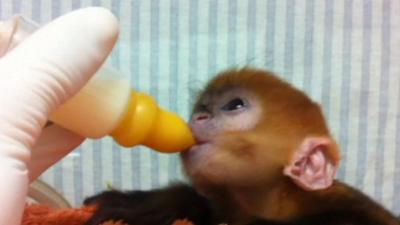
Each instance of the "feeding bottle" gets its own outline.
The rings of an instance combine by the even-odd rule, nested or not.
[[[76,95],[58,108],[51,115],[49,120],[69,130],[88,138],[100,138],[108,135],[112,137],[116,142],[125,147],[132,147],[138,145],[144,145],[161,152],[177,152],[185,150],[194,144],[194,139],[190,130],[185,121],[175,114],[165,110],[158,106],[156,101],[149,95],[134,91],[129,84],[129,80],[124,80],[116,71],[110,68],[103,67],[94,76]],[[1,24],[4,29],[10,29],[10,35],[7,37],[0,37],[0,56],[4,54],[15,46],[26,37],[37,29],[38,27],[35,23],[20,16],[16,16],[10,21]]]

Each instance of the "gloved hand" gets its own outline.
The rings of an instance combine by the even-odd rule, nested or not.
[[[20,223],[25,203],[28,184],[50,166],[82,142],[83,138],[56,126],[44,127],[49,115],[52,111],[79,91],[105,60],[115,44],[118,34],[118,27],[117,20],[109,11],[99,8],[86,8],[68,14],[53,21],[37,31],[0,59],[0,212],[0,225],[16,225]],[[10,30],[4,29],[0,25],[0,42]]]

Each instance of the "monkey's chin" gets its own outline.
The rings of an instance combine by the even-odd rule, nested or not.
[[[185,171],[192,181],[203,183],[205,179],[207,181],[211,177],[210,173],[214,174],[216,170],[214,169],[213,162],[213,157],[215,153],[214,144],[210,142],[202,142],[204,143],[199,143],[191,147],[188,151],[182,152],[182,159]],[[209,181],[205,182],[209,184]]]

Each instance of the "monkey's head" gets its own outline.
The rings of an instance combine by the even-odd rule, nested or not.
[[[200,95],[194,107],[190,124],[198,143],[182,155],[185,170],[195,185],[200,188],[212,186],[251,187],[273,185],[282,178],[292,180],[301,187],[307,190],[317,190],[329,187],[333,180],[338,166],[339,154],[336,144],[330,135],[319,106],[311,100],[302,92],[268,72],[246,68],[239,70],[231,70],[220,74],[210,82]]]

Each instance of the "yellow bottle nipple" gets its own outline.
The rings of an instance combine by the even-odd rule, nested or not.
[[[119,125],[110,135],[121,145],[125,147],[131,147],[137,145],[144,145],[156,150],[156,151],[170,153],[183,151],[194,145],[195,141],[190,129],[185,121],[175,114],[160,108],[152,97],[143,93],[136,93],[132,91],[131,103],[123,119]]]

